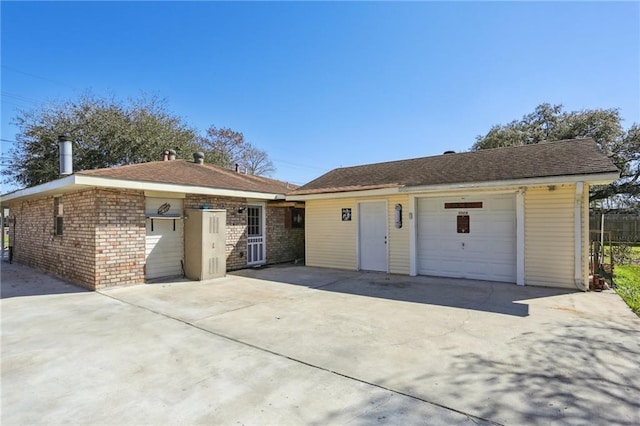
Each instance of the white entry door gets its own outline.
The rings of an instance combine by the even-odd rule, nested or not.
[[[265,228],[264,207],[261,205],[249,205],[247,208],[247,240],[248,244],[247,253],[247,265],[257,265],[266,263],[265,252]]]
[[[359,265],[361,270],[378,271],[388,272],[387,227],[387,205],[385,201],[376,201],[374,202],[363,202],[359,204]]]

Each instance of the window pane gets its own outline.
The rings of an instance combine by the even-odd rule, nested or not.
[[[249,236],[257,236],[261,235],[261,207],[248,207],[247,214],[248,215],[247,220],[248,227],[247,230]]]

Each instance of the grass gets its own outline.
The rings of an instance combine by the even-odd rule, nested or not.
[[[633,261],[640,262],[640,245],[630,245],[629,250],[630,248],[630,255]],[[609,248],[609,244],[605,244],[605,255],[602,263],[607,263],[607,264],[611,263],[611,254]],[[622,243],[613,243],[614,249],[616,245],[620,245]]]
[[[615,273],[614,280],[616,291],[634,312],[640,317],[640,266],[634,265],[619,265],[615,267]]]

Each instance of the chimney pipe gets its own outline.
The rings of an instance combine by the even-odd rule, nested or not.
[[[195,164],[203,164],[204,162],[204,153],[202,152],[197,152],[193,154]]]
[[[70,135],[66,133],[58,137],[59,151],[59,155],[60,175],[63,176],[71,175],[73,172],[72,145]]]
[[[169,159],[169,150],[164,150],[163,153],[162,157],[162,161],[168,161]]]
[[[235,163],[235,172],[238,173],[239,173],[239,164],[237,163]]]
[[[173,149],[171,149],[167,152],[169,152],[169,157],[167,158],[171,161],[175,160],[176,158],[176,151]]]

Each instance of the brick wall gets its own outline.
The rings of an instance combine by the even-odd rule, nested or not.
[[[142,191],[100,189],[95,191],[95,212],[96,216],[95,231],[95,288],[101,288],[118,285],[144,283],[145,247],[146,226],[145,217],[145,198]]]
[[[285,221],[291,218],[286,215],[288,207],[267,207],[266,217],[267,251],[266,255],[268,263],[279,263],[290,262],[299,259],[304,259],[304,228],[291,228]]]
[[[93,289],[95,284],[95,263],[94,259],[95,241],[94,230],[96,218],[94,206],[94,190],[65,194],[62,197],[64,216],[63,235],[55,236],[54,197],[45,197],[33,200],[22,201],[9,204],[10,216],[15,217],[15,222],[10,225],[10,237],[14,252],[14,261],[54,274],[87,288]]]
[[[55,236],[54,196],[8,204],[15,221],[10,226],[10,235],[15,261],[59,276],[87,288],[95,289],[118,285],[143,283],[145,259],[145,197],[142,191],[99,189],[94,189],[62,195],[64,222],[63,235]],[[227,213],[227,233],[226,238],[227,270],[234,270],[246,267],[247,236],[246,211],[238,212],[239,207],[247,207],[247,199],[241,198],[202,196],[188,194],[185,199],[184,208],[200,208],[204,205],[216,209],[225,209]],[[266,257],[267,263],[280,263],[304,258],[304,229],[293,229],[286,226],[286,208],[266,207]]]
[[[246,259],[247,241],[246,230],[247,226],[246,211],[239,213],[238,208],[247,206],[247,200],[244,198],[220,197],[187,194],[184,205],[185,208],[201,208],[206,205],[211,209],[225,209],[227,213],[226,252],[227,257],[226,262],[228,271],[245,268],[247,263]]]

